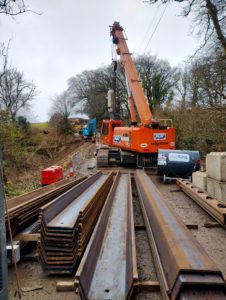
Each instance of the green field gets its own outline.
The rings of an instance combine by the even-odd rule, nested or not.
[[[45,130],[43,129],[49,129],[49,123],[47,122],[39,122],[37,123],[32,123],[31,126],[34,127],[41,129]]]

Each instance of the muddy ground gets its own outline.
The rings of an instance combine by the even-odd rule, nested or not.
[[[191,231],[210,256],[216,263],[226,278],[226,231],[222,228],[206,228],[203,224],[214,220],[187,196],[179,190],[175,183],[165,184],[154,174],[149,175],[166,199],[185,224],[198,224],[198,229]],[[27,287],[34,287],[40,285],[41,289],[23,293],[23,299],[69,299],[80,299],[79,295],[74,292],[56,292],[56,283],[59,281],[70,281],[74,280],[74,276],[45,276],[37,259],[32,255],[25,258],[29,260],[21,260],[18,264],[18,268],[20,283],[22,288]],[[137,256],[138,274],[140,280],[151,280],[156,281],[157,277],[150,248],[145,230],[135,230]],[[96,171],[94,154],[95,150],[95,145],[90,143],[83,143],[76,148],[73,154],[73,161],[75,170],[79,175],[90,174]],[[143,220],[140,207],[138,200],[136,189],[133,188],[133,195],[134,215],[135,225],[143,225]],[[9,268],[9,299],[19,299],[16,289],[16,285],[15,274],[13,268]],[[133,299],[140,300],[149,299],[158,300],[162,299],[160,293],[140,293],[134,295]]]

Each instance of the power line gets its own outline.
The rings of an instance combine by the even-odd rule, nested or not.
[[[168,4],[169,3],[167,3],[159,19],[159,20],[156,25],[153,31],[153,32],[150,37],[147,44],[146,45],[145,49],[144,50],[144,54],[149,45],[158,27],[166,11]]]
[[[137,50],[138,53],[141,49],[142,44],[144,43],[148,34],[151,29],[152,25],[153,25],[156,18],[158,14],[158,8],[157,6],[154,14],[154,18],[151,19],[151,21],[148,26],[145,34],[138,48],[138,52]]]

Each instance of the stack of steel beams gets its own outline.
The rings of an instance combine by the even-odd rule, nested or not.
[[[55,198],[69,189],[87,178],[86,176],[76,179],[66,179],[51,185],[44,187],[23,195],[14,198],[7,201],[8,214],[11,224],[13,230],[13,234],[16,234],[17,232],[36,220],[39,214],[39,210],[42,206],[51,201]],[[5,217],[6,219],[6,212]],[[7,221],[6,224],[7,227]]]
[[[79,261],[95,225],[105,200],[113,182],[113,173],[106,175],[102,174],[102,171],[97,173],[48,204],[41,209],[39,220],[41,227],[40,240],[38,243],[39,255],[44,270],[49,274],[71,274],[75,269]]]

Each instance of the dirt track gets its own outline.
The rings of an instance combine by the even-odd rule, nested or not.
[[[179,190],[175,183],[167,184],[163,184],[161,180],[155,175],[150,175],[153,181],[174,210],[176,211],[185,224],[198,224],[198,230],[191,230],[192,233],[213,259],[226,277],[226,231],[222,228],[205,228],[203,223],[214,220],[187,196]],[[22,287],[31,287],[38,284],[42,285],[42,289],[24,293],[23,299],[74,299],[80,299],[80,297],[73,292],[56,292],[56,281],[74,280],[74,276],[61,277],[63,276],[53,276],[49,277],[44,274],[36,258],[35,261],[21,261],[18,266],[20,281]],[[153,260],[146,233],[144,230],[136,230],[136,243],[138,270],[139,280],[157,280],[156,272],[154,267]],[[95,145],[88,143],[83,143],[79,148],[75,149],[74,166],[77,173],[82,174],[92,173],[96,168],[92,169],[95,161],[94,155]],[[135,225],[143,225],[143,222],[135,188],[133,191]],[[10,295],[9,299],[18,299],[16,292],[16,282],[13,269],[9,269],[9,283]],[[161,293],[140,293],[133,296],[133,299],[140,300],[148,299],[161,300]]]

